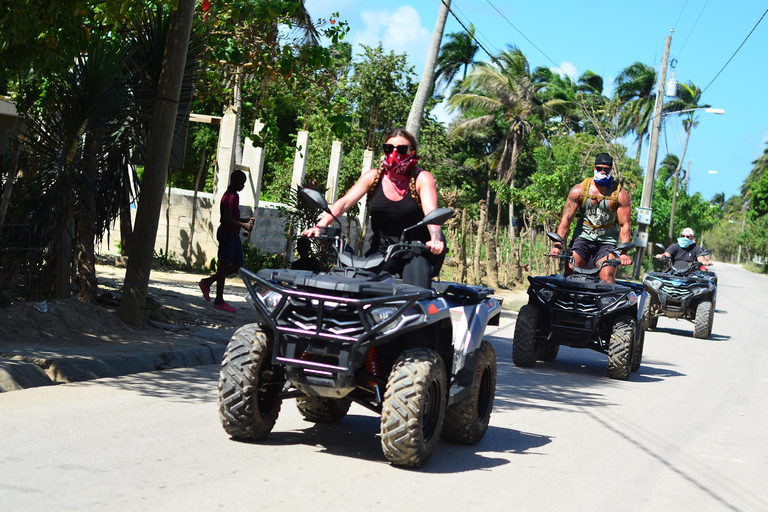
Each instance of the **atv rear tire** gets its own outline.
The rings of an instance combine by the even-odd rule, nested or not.
[[[258,440],[264,438],[273,428],[281,407],[281,400],[278,396],[285,382],[284,374],[280,369],[274,368],[271,361],[273,340],[256,324],[248,324],[237,330],[233,335],[226,349],[221,366],[218,390],[219,417],[226,432],[235,439],[248,440]]]
[[[648,324],[648,329],[656,329],[657,327],[658,321],[658,317],[649,317]]]
[[[334,423],[341,420],[346,416],[351,404],[349,400],[344,398],[340,399],[323,397],[309,396],[307,397],[300,397],[296,399],[296,404],[299,411],[305,420],[318,423]]]
[[[513,363],[518,366],[527,367],[534,367],[537,358],[535,342],[539,326],[540,312],[536,306],[529,304],[525,304],[520,310],[516,322],[513,341],[512,353]]]
[[[385,457],[394,465],[410,467],[417,467],[426,463],[434,452],[441,432],[445,412],[447,396],[447,378],[443,361],[434,350],[419,348],[406,351],[399,357],[392,370],[388,379],[382,410],[381,423],[381,443]]]
[[[550,345],[536,348],[537,360],[547,362],[555,360],[559,352],[560,345],[554,344],[556,345]]]
[[[475,444],[484,437],[488,427],[494,400],[497,375],[496,353],[492,345],[488,341],[483,341],[477,351],[473,379],[471,385],[471,394],[460,402],[448,406],[446,410],[442,433],[443,438],[450,442],[465,444]]]
[[[650,307],[650,301],[646,299],[644,306],[640,324],[636,331],[635,341],[633,345],[632,353],[631,368],[632,372],[638,371],[641,365],[642,357],[644,346],[645,331],[649,323]]]
[[[630,374],[630,360],[633,341],[636,331],[635,319],[630,316],[624,315],[618,317],[613,324],[608,350],[608,359],[607,366],[608,376],[613,379],[624,380],[628,379]]]
[[[712,301],[702,301],[697,305],[695,317],[694,334],[694,338],[707,338],[711,332],[713,319],[712,308]]]

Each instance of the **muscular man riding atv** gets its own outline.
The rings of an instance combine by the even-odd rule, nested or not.
[[[571,242],[575,266],[584,268],[592,257],[597,267],[615,251],[617,245],[630,241],[630,219],[631,209],[629,195],[612,176],[613,159],[608,153],[600,153],[595,157],[594,175],[571,189],[565,203],[562,218],[557,230],[561,238],[566,239],[574,217],[579,217]],[[600,278],[607,283],[615,283],[616,266],[604,266],[600,272]],[[633,263],[624,249],[620,253],[619,260],[623,267]],[[558,256],[563,244],[555,244],[549,255]],[[568,275],[574,271],[569,268],[564,275]]]

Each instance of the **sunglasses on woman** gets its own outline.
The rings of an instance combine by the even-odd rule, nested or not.
[[[397,150],[399,154],[404,156],[407,155],[408,151],[412,147],[409,145],[403,145],[393,146],[395,145],[385,143],[383,146],[383,151],[385,155],[389,155],[393,150]]]

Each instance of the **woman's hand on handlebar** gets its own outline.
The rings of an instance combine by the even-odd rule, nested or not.
[[[437,255],[441,254],[445,249],[445,243],[440,239],[433,239],[427,242],[426,241],[426,246],[430,248],[431,253]]]
[[[548,254],[548,256],[553,257],[557,257],[560,255],[562,247],[554,246],[550,251]]]
[[[302,231],[302,235],[306,236],[310,238],[316,238],[320,236],[320,232],[321,228],[319,226],[315,226]]]

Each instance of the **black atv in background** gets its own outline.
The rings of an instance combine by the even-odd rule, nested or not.
[[[550,361],[555,359],[561,345],[577,348],[588,348],[608,354],[607,373],[610,378],[625,380],[629,378],[630,372],[638,370],[641,363],[644,338],[645,321],[642,317],[643,306],[646,296],[642,284],[621,281],[611,284],[604,283],[599,276],[600,269],[605,265],[619,266],[618,258],[608,258],[600,266],[591,269],[575,267],[572,275],[529,276],[529,301],[519,312],[516,324],[513,343],[513,361],[516,366],[533,367],[537,360]],[[563,249],[558,257],[568,263],[573,263],[572,250],[564,244],[562,238],[557,233],[548,233],[549,239],[563,244]],[[626,243],[618,246],[617,251],[634,248],[634,244]]]
[[[345,417],[353,401],[381,415],[381,444],[385,457],[394,465],[416,467],[428,462],[441,436],[448,441],[466,444],[476,443],[486,434],[494,401],[497,372],[496,355],[493,346],[483,338],[486,325],[498,325],[502,305],[489,288],[436,281],[429,289],[405,283],[380,269],[392,258],[404,253],[419,254],[430,249],[421,242],[407,240],[408,231],[426,224],[443,224],[454,212],[440,207],[404,233],[399,243],[390,247],[387,254],[361,258],[346,250],[338,228],[323,228],[320,238],[334,243],[338,254],[338,266],[325,273],[314,274],[310,271],[264,269],[255,274],[245,269],[239,270],[248,290],[247,300],[261,319],[236,331],[230,341],[222,362],[219,383],[218,413],[225,431],[236,439],[255,441],[266,437],[275,425],[283,400],[293,398],[304,419],[314,422],[337,422]],[[329,212],[321,194],[305,191],[305,199]]]
[[[694,261],[684,268],[675,267],[667,255],[660,258],[667,263],[668,269],[662,272],[649,272],[643,282],[649,298],[645,305],[649,329],[656,329],[659,316],[692,321],[694,325],[693,334],[695,338],[706,338],[711,334],[715,310],[717,285],[717,276],[714,272],[701,270],[699,261]],[[665,247],[657,243],[654,248],[663,252]],[[705,250],[702,255],[710,255],[710,250]]]

